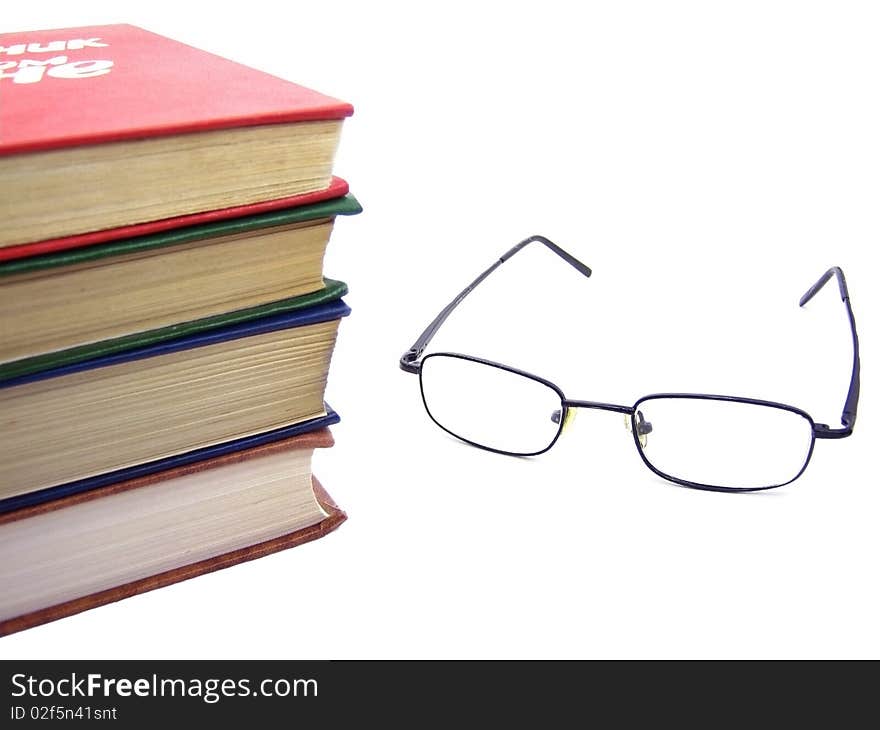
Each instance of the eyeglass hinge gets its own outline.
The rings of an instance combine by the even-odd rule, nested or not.
[[[852,428],[849,426],[842,428],[832,428],[826,424],[820,423],[815,423],[813,429],[815,438],[822,439],[836,439],[848,437],[852,434]]]
[[[400,358],[400,367],[403,371],[416,374],[420,373],[421,363],[417,362],[418,359],[421,354],[418,348],[411,348]]]

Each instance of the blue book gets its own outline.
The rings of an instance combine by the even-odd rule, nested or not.
[[[184,453],[36,491],[0,500],[0,514],[11,511],[44,503],[99,488],[206,460],[300,435],[336,424],[340,421],[339,415],[325,402],[326,415],[288,426],[226,442],[197,449]]]
[[[351,311],[342,300],[256,319],[0,381],[0,512],[6,511],[280,439],[333,423],[339,418],[323,403],[326,379],[339,321]]]

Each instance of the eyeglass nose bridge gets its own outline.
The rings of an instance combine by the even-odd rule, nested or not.
[[[634,406],[630,406],[582,400],[563,399],[562,404],[564,408],[580,408],[602,410],[620,413],[632,416],[635,412]]]
[[[560,423],[564,411],[567,415],[562,425],[563,430],[573,419],[576,409],[583,408],[587,409],[602,410],[625,414],[625,427],[632,433],[632,419],[637,416],[636,427],[636,433],[642,448],[647,447],[647,437],[653,430],[652,424],[644,419],[643,414],[632,406],[583,400],[563,399],[562,403],[563,411],[554,411],[551,416],[551,420],[555,423]]]

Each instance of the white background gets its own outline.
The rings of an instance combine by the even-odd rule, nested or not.
[[[353,314],[342,326],[327,398],[343,416],[334,450],[316,455],[316,472],[351,518],[336,533],[321,541],[0,640],[0,656],[11,658],[682,657],[875,657],[880,656],[876,361],[880,171],[880,13],[871,2],[461,3],[195,3],[43,2],[3,4],[2,31],[128,21],[351,101],[357,112],[346,124],[336,167],[366,208],[363,216],[339,221],[325,262],[328,275],[348,281]],[[569,397],[629,403],[649,391],[682,390],[747,395],[789,402],[836,426],[849,377],[850,345],[843,307],[833,284],[802,311],[796,300],[830,264],[847,272],[863,348],[861,416],[853,439],[817,442],[813,461],[802,479],[773,493],[741,496],[690,491],[659,480],[643,466],[618,414],[584,411],[551,453],[527,461],[466,448],[433,427],[421,407],[416,377],[397,370],[397,358],[445,303],[513,243],[533,232],[547,235],[595,269],[588,281],[545,251],[528,249],[500,269],[447,323],[435,347],[479,354],[539,372],[559,383]]]

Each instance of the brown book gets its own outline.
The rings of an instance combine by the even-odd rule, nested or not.
[[[332,446],[333,440],[328,428],[306,434],[0,515],[0,636],[8,634],[314,540],[335,529],[346,517],[310,472],[313,449]]]

